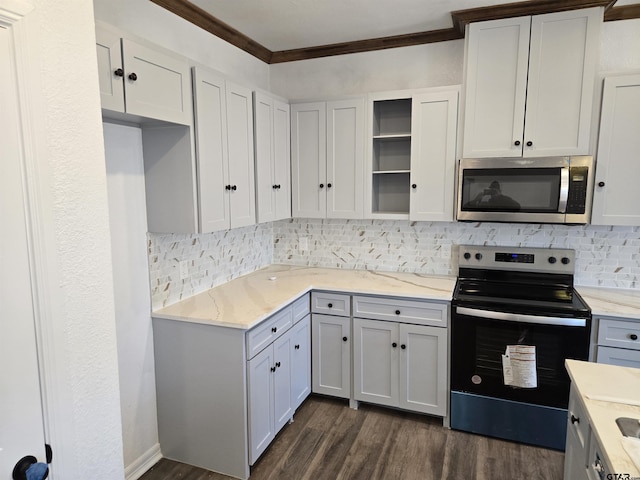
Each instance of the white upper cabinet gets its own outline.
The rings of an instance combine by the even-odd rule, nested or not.
[[[200,233],[204,233],[255,224],[254,158],[253,143],[253,116],[251,90],[237,85],[210,71],[196,67],[193,72],[194,84],[196,147],[198,170],[198,200],[200,224]]]
[[[96,32],[98,65],[102,107],[107,110],[152,119],[187,125],[192,123],[191,97],[189,67],[185,58],[142,45],[125,38],[121,38],[113,32],[97,27]]]
[[[416,221],[454,221],[454,194],[456,159],[458,104],[459,88],[451,89],[414,95],[412,104],[411,143],[411,186],[409,219]]]
[[[640,225],[640,190],[637,186],[637,180],[640,176],[640,163],[637,156],[640,151],[640,74],[610,77],[605,79],[601,115],[592,217],[592,223],[602,225]]]
[[[367,183],[364,195],[368,217],[383,219],[408,219],[418,221],[452,221],[454,217],[454,192],[457,149],[458,114],[460,86],[428,88],[418,91],[385,92],[369,95],[370,134],[368,141],[366,172]]]
[[[560,155],[583,155],[589,153],[589,137],[592,114],[592,104],[602,11],[601,7],[557,13],[474,23],[469,25],[466,40],[466,77],[463,156],[467,158],[510,157],[534,157]]]
[[[290,158],[290,114],[289,105],[260,92],[254,92],[255,148],[255,163],[256,203],[257,219],[260,223],[279,220],[291,217]]]
[[[362,218],[363,214],[363,159],[364,103],[362,98],[330,102],[319,102],[291,105],[292,213],[293,217],[312,218]]]

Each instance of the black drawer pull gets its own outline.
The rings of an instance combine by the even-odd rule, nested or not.
[[[271,372],[275,372],[276,371],[276,367],[274,366],[275,367],[271,367],[270,370]]]
[[[402,350],[406,349],[406,345],[404,344],[402,344],[401,347],[401,349],[404,349]]]
[[[629,338],[634,341],[638,339],[638,338],[637,334],[631,334],[630,333]]]
[[[393,342],[392,345],[393,348],[396,348],[397,347],[397,343],[395,342]]]
[[[275,366],[277,367],[275,368],[279,368],[281,365],[281,363],[280,362],[276,362]]]
[[[574,416],[573,413],[570,418],[570,420],[572,424],[579,423],[579,418]]]
[[[298,349],[296,350],[300,349],[300,345],[298,344],[294,346],[294,349]]]
[[[342,338],[343,342],[345,342],[349,339],[345,336]]]
[[[401,311],[399,310],[395,310],[395,314],[398,315],[402,314],[401,313]]]
[[[333,306],[333,304],[332,303],[328,303],[327,307],[330,308],[334,307]]]
[[[278,332],[277,331],[277,327],[272,327],[271,331],[274,333]]]

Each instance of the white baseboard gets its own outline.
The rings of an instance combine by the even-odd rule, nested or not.
[[[137,480],[163,457],[160,448],[160,444],[158,442],[137,459],[125,468],[125,480]]]

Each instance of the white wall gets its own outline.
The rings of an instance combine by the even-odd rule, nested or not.
[[[640,19],[606,22],[603,25],[601,37],[600,62],[600,72],[618,73],[633,70],[640,71]]]
[[[151,305],[149,289],[149,269],[147,259],[146,207],[143,158],[142,153],[142,133],[140,128],[104,123],[105,158],[106,162],[114,278],[114,291],[120,384],[124,458],[126,478],[136,478],[160,459],[158,437],[152,326],[150,317]]]
[[[148,0],[94,0],[95,18],[159,45],[227,75],[246,86],[269,90],[269,66],[263,62],[157,5]]]
[[[44,307],[42,313],[44,376],[46,391],[45,404],[49,412],[48,437],[54,452],[53,479],[79,479],[84,478],[114,480],[123,477],[122,434],[120,416],[118,374],[107,195],[92,4],[83,0],[52,1],[48,0],[32,0],[34,10],[25,18],[26,38],[19,47],[28,50],[27,81],[23,83],[30,104],[33,141],[29,153],[37,164],[35,176],[38,215],[35,219],[44,252],[39,278]]]
[[[337,56],[271,65],[271,88],[274,93],[293,100],[309,98],[319,99],[381,91],[462,84],[464,48],[464,40],[457,40],[416,46]]]

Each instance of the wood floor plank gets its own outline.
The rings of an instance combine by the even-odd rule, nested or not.
[[[295,421],[284,428],[251,471],[251,480],[459,480],[493,480],[502,479],[561,480],[563,476],[564,453],[442,428],[442,419],[364,404],[357,410],[349,409],[347,401],[313,395],[303,404],[295,415]],[[229,477],[163,458],[151,469],[139,480],[229,480]]]

